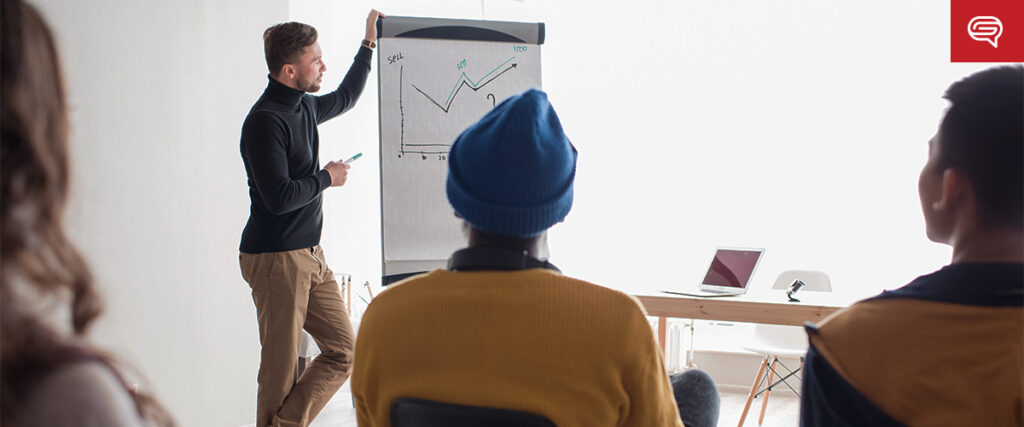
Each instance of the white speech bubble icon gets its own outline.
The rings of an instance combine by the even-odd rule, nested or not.
[[[998,48],[998,39],[1001,35],[1003,30],[1003,26],[1001,22],[997,17],[991,16],[976,16],[970,20],[967,30],[971,38],[978,41],[988,41],[993,47]]]

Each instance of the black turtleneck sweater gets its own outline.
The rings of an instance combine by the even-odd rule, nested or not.
[[[322,228],[322,206],[321,193],[332,184],[328,171],[321,169],[318,158],[319,144],[317,125],[343,113],[353,107],[363,90],[371,67],[372,50],[361,46],[348,72],[336,91],[320,96],[314,96],[286,86],[270,77],[267,88],[251,109],[242,126],[240,148],[247,176],[251,203],[249,219],[242,233],[240,251],[246,253],[280,252],[311,247],[319,244]]]

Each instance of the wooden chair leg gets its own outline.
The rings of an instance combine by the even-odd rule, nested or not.
[[[770,385],[772,384],[774,371],[778,362],[778,357],[774,355],[771,365],[769,365],[767,384],[770,387],[765,391],[759,418],[758,425],[762,425],[763,421],[767,404],[771,391]]]
[[[762,376],[764,373],[769,357],[765,356],[761,363],[757,374],[756,375],[739,420],[738,427],[742,427],[756,392]]]

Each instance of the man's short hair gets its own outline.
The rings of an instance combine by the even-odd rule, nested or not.
[[[296,63],[306,47],[310,46],[317,41],[318,35],[316,29],[309,25],[296,22],[288,22],[275,25],[267,29],[263,34],[264,41],[265,57],[270,74],[276,76],[285,64]]]
[[[951,85],[943,96],[951,103],[939,127],[940,168],[956,168],[966,175],[973,184],[978,206],[979,223],[986,226],[1006,227],[1024,231],[1024,119],[1024,66],[1014,65],[995,67],[973,74]]]

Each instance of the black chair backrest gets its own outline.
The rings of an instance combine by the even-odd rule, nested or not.
[[[396,398],[391,405],[391,421],[392,427],[478,427],[482,426],[493,427],[556,427],[554,423],[544,417],[534,414],[521,411],[451,404],[411,398]]]

